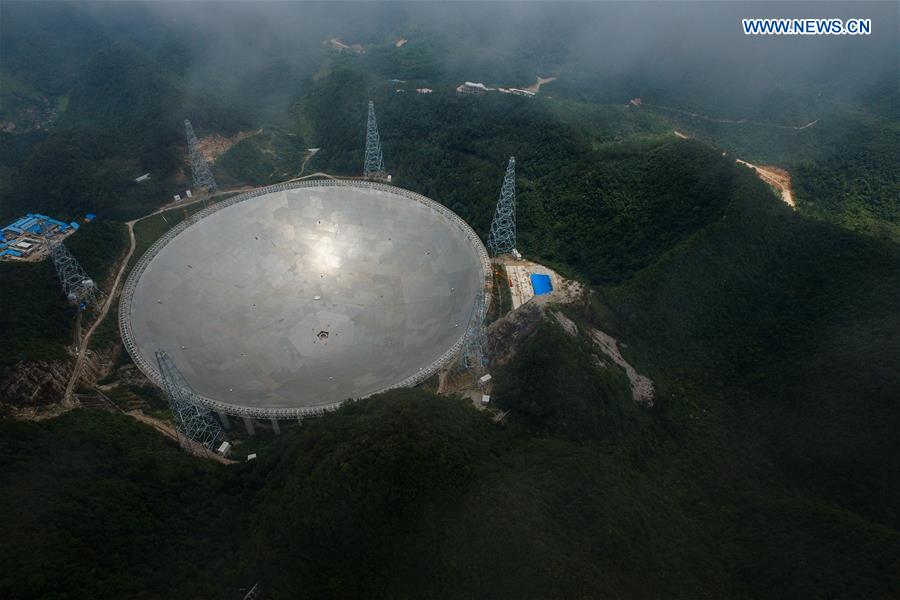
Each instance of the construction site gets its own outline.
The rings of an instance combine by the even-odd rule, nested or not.
[[[5,226],[0,231],[0,260],[38,261],[47,257],[51,246],[60,242],[79,229],[79,222],[73,221],[68,223],[42,214],[34,213],[29,213]],[[84,222],[91,222],[97,217],[90,213],[84,216]]]

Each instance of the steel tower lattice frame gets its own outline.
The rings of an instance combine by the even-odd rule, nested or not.
[[[61,241],[50,244],[50,256],[58,275],[65,296],[70,303],[85,306],[97,305],[97,291],[96,286],[92,279],[88,277],[76,259],[63,243]]]
[[[493,256],[512,252],[516,247],[516,197],[515,174],[515,157],[510,157],[492,224],[487,244],[488,248]]]
[[[488,356],[486,326],[486,296],[484,286],[479,289],[473,309],[472,317],[469,321],[465,339],[465,345],[460,357],[460,366],[464,369],[472,369],[479,370],[485,367],[489,363]]]
[[[193,177],[194,188],[198,190],[205,190],[210,193],[217,192],[217,185],[212,174],[210,167],[200,151],[198,141],[190,121],[186,118],[184,122]]]
[[[202,445],[211,450],[215,450],[219,443],[224,439],[225,435],[220,423],[210,410],[199,406],[189,400],[194,393],[191,387],[165,351],[159,350],[155,353],[164,384],[164,389],[168,398],[178,431],[186,437]]]
[[[368,111],[366,141],[364,170],[363,175],[365,178],[381,180],[385,179],[386,175],[381,145],[374,108],[374,103],[370,100],[368,103]]]

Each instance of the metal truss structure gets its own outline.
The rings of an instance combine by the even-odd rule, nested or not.
[[[194,404],[190,399],[195,394],[189,384],[173,362],[163,350],[157,350],[156,355],[165,390],[176,423],[176,427],[181,434],[211,450],[215,450],[224,438],[224,432],[219,422],[213,414],[207,409]]]
[[[465,369],[471,369],[480,370],[488,364],[487,340],[485,319],[487,311],[484,287],[480,287],[466,333],[464,349],[460,356],[460,366]]]
[[[190,159],[192,168],[194,188],[198,190],[205,190],[210,193],[214,192],[218,189],[209,166],[205,159],[200,151],[198,141],[191,124],[189,120],[184,121]]]
[[[490,234],[487,244],[488,248],[493,256],[512,252],[516,247],[516,199],[515,176],[515,157],[510,157],[500,196],[491,226]]]
[[[368,113],[365,156],[364,172],[363,177],[370,179],[382,180],[386,178],[383,156],[374,109],[374,105],[373,101],[369,101],[368,106]]]
[[[50,245],[50,255],[62,286],[64,294],[69,302],[74,305],[78,305],[82,308],[97,305],[97,289],[93,280],[88,277],[78,262],[61,241]]]

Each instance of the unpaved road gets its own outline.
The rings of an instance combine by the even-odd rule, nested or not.
[[[114,302],[119,284],[135,248],[135,240],[133,227],[137,220],[133,220],[126,223],[129,234],[129,248],[127,254],[121,261],[116,277],[100,313],[81,340],[73,370],[64,394],[63,401],[63,406],[74,406],[72,399],[72,393],[82,368],[85,357],[88,350],[91,337],[98,326],[105,318],[110,308]]]
[[[528,87],[524,88],[525,90],[534,92],[535,94],[539,93],[541,86],[556,80],[556,77],[543,78],[537,75],[535,83]]]
[[[192,454],[201,458],[207,458],[223,464],[234,464],[235,462],[224,457],[206,448],[198,443],[179,435],[173,426],[168,423],[147,415],[140,410],[134,410],[124,413],[130,417],[153,428],[160,433],[179,443],[183,448]]]
[[[74,366],[62,400],[63,407],[74,408],[75,403],[72,399],[72,393],[79,377],[90,344],[90,340],[95,330],[106,317],[110,308],[114,303],[119,285],[125,273],[136,246],[136,242],[134,234],[134,225],[142,220],[175,208],[183,208],[198,202],[206,202],[209,198],[205,196],[195,196],[187,201],[168,205],[160,208],[142,217],[126,222],[129,235],[129,248],[127,253],[119,263],[119,268],[112,286],[97,318],[81,339],[78,345],[78,352]],[[214,195],[243,191],[252,188],[243,187],[220,191]]]
[[[796,210],[796,205],[792,193],[791,180],[790,175],[786,170],[771,166],[758,166],[740,159],[736,159],[737,162],[753,169],[762,180],[774,187],[780,192],[782,200]]]
[[[773,166],[759,166],[737,158],[736,162],[744,165],[754,170],[760,179],[764,181],[778,190],[783,201],[796,210],[795,201],[793,197],[792,190],[791,177],[789,172],[781,168]],[[690,136],[678,130],[673,130],[674,135],[682,139],[690,139]],[[808,125],[800,129],[810,126]]]

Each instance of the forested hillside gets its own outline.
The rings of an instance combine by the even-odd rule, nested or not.
[[[3,334],[3,343],[0,347],[0,378],[15,363],[66,359],[65,346],[71,344],[76,309],[66,302],[52,262],[48,259],[40,262],[20,263],[0,262],[0,280],[5,297],[15,299],[6,310],[0,311],[0,330]],[[100,286],[104,284],[116,260],[120,258],[127,245],[127,234],[124,225],[110,221],[96,221],[83,226],[66,240],[66,245],[88,275],[96,280]]]
[[[462,401],[413,390],[398,391],[362,401],[289,433],[253,463],[222,468],[184,456],[174,445],[120,416],[82,412],[41,424],[3,423],[5,495],[0,530],[9,541],[3,563],[11,566],[0,588],[14,597],[63,595],[74,598],[165,597],[174,589],[199,598],[238,597],[258,580],[269,598],[291,597],[298,588],[315,597],[388,596],[539,598],[554,597],[694,597],[767,598],[773,593],[802,599],[841,590],[851,597],[889,598],[900,581],[893,566],[900,547],[899,533],[789,486],[763,450],[718,428],[718,414],[687,427],[678,411],[649,412],[630,403],[623,376],[600,370],[583,343],[548,321],[525,346],[517,359],[500,373],[502,402],[520,416],[506,427],[496,425]],[[29,506],[24,529],[15,507]],[[535,388],[516,388],[517,381],[538,380]],[[90,575],[82,565],[103,569],[103,578]],[[526,402],[541,408],[520,412]]]
[[[2,69],[16,78],[25,80],[49,101],[59,105],[59,113],[32,132],[0,132],[0,146],[16,145],[15,152],[1,152],[4,200],[0,208],[0,217],[27,211],[43,211],[71,219],[88,211],[123,220],[148,212],[170,197],[168,180],[182,173],[184,139],[183,120],[195,115],[199,132],[234,132],[247,125],[241,112],[228,107],[207,89],[194,87],[179,74],[178,60],[165,52],[155,56],[128,37],[129,31],[140,24],[131,20],[124,31],[114,31],[71,4],[24,5],[20,3],[3,4]],[[57,27],[59,33],[50,49],[34,50],[34,40],[45,38],[40,32]],[[150,171],[151,180],[137,184],[133,180]]]

